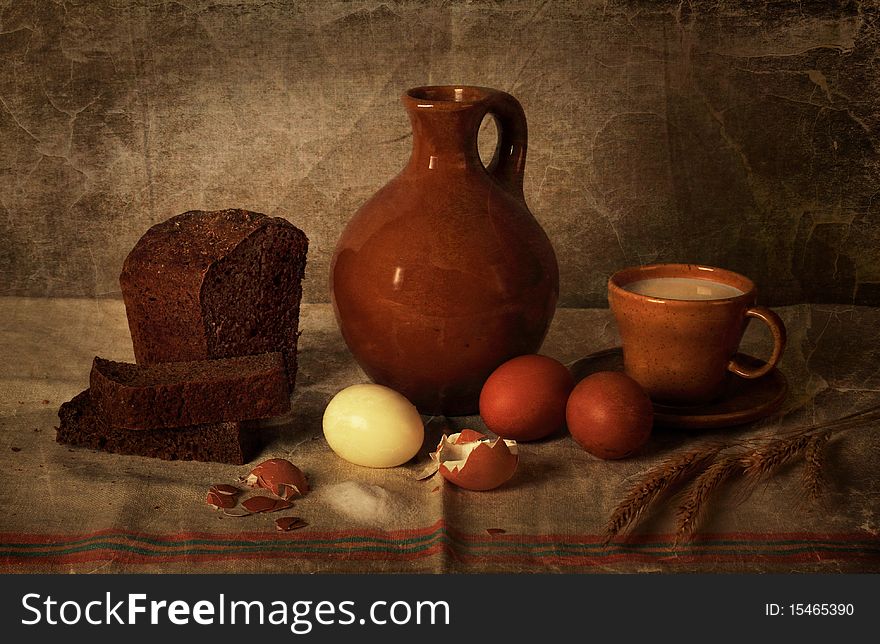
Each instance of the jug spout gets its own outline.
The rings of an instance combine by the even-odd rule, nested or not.
[[[402,98],[411,122],[413,135],[413,148],[411,162],[419,163],[433,156],[455,156],[469,162],[478,162],[477,131],[486,112],[482,105],[486,95],[478,88],[447,86],[414,88],[405,93]]]

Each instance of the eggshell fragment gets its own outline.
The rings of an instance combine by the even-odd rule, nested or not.
[[[285,510],[291,508],[294,504],[288,500],[282,499],[276,499],[274,506],[267,512],[275,512]]]
[[[439,468],[439,463],[432,460],[431,462],[424,466],[424,468],[417,474],[415,478],[420,481],[429,479],[433,477],[437,472]]]
[[[252,513],[266,512],[275,507],[275,500],[265,496],[254,496],[244,500],[241,504],[243,508]]]
[[[235,486],[224,484],[214,484],[209,489],[206,499],[206,503],[217,509],[228,509],[233,508],[236,504],[236,500],[241,491]]]
[[[241,502],[242,507],[250,513],[273,512],[288,509],[294,505],[291,502],[283,499],[273,499],[267,496],[252,496]]]
[[[630,456],[642,448],[649,438],[653,424],[653,406],[648,396],[636,381],[621,372],[600,372],[588,376],[576,386],[569,399],[567,406],[567,423],[572,436],[585,450],[602,459],[620,459]]]
[[[295,517],[282,517],[275,520],[276,529],[283,532],[290,531],[306,527],[309,524],[302,519],[303,518],[293,516]]]
[[[213,484],[210,489],[213,492],[220,494],[233,496],[238,495],[241,491],[240,489],[234,486],[226,484]]]
[[[288,499],[305,495],[309,490],[308,482],[303,472],[289,461],[285,459],[276,458],[265,461],[256,466],[244,480],[250,486],[266,489],[282,499]]]
[[[487,436],[475,430],[469,429],[464,429],[457,434],[454,443],[458,445],[474,442],[478,442],[488,438]]]
[[[508,481],[513,475],[516,469],[518,460],[516,442],[499,437],[493,440],[473,430],[464,430],[460,433],[444,436],[441,440],[436,451],[430,456],[439,463],[439,471],[444,478],[457,486],[474,491],[484,491],[496,488]]]
[[[424,427],[417,409],[401,394],[387,387],[374,384],[360,384],[351,386],[337,393],[327,406],[323,418],[324,435],[331,449],[340,457],[357,465],[376,468],[384,468],[398,466],[408,461],[417,454],[424,440]]]
[[[233,495],[223,494],[216,492],[213,489],[208,492],[206,499],[206,503],[216,509],[226,509],[234,507],[237,503]]]
[[[254,513],[240,506],[238,506],[231,508],[227,508],[222,511],[225,516],[238,518],[248,516],[250,516]]]
[[[479,402],[480,415],[489,429],[502,437],[522,441],[538,440],[560,431],[565,425],[566,402],[574,386],[573,377],[566,367],[554,359],[539,355],[525,355],[511,359],[497,368],[486,381],[482,389]]]

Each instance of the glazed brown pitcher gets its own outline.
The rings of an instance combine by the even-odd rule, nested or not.
[[[434,86],[414,88],[401,97],[413,125],[413,150],[408,166],[361,207],[340,237],[331,265],[331,297],[344,340],[365,372],[376,382],[400,391],[425,414],[463,415],[477,412],[480,388],[493,370],[508,358],[538,351],[554,313],[558,294],[558,267],[551,243],[527,207],[523,194],[523,176],[527,145],[527,125],[522,107],[514,97],[498,90],[466,86]],[[486,114],[494,116],[499,134],[494,157],[486,168],[478,154],[477,133]]]

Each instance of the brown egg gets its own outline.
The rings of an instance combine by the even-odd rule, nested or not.
[[[566,367],[552,358],[538,355],[526,355],[509,360],[496,369],[487,380],[482,389],[479,404],[482,419],[490,430],[502,437],[520,441],[536,440],[553,434],[564,426],[566,403],[574,385],[572,376]]]
[[[602,459],[619,459],[632,455],[644,446],[650,435],[653,423],[653,408],[650,400],[638,383],[628,376],[619,372],[600,372],[591,375],[580,382],[573,390],[567,404],[566,415],[569,430],[573,437],[585,450]]]

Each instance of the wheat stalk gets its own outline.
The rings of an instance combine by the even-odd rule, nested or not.
[[[718,454],[721,448],[717,445],[692,450],[665,460],[662,464],[652,469],[635,484],[613,511],[606,526],[604,535],[606,544],[615,536],[639,520],[649,507],[678,484],[688,478]]]
[[[737,471],[743,469],[743,460],[737,455],[728,455],[717,460],[695,479],[676,512],[676,529],[679,536],[689,535],[694,533],[701,517],[704,513],[708,500],[721,484]]]
[[[880,420],[880,404],[837,419],[795,428],[770,439],[765,437],[732,442],[727,445],[696,449],[671,458],[648,470],[612,512],[605,531],[605,543],[623,530],[637,523],[648,508],[674,487],[700,472],[684,495],[683,499],[676,511],[676,529],[679,537],[693,534],[706,510],[710,498],[716,490],[737,472],[753,482],[772,474],[799,456],[804,460],[804,485],[810,497],[814,499],[820,494],[824,479],[824,457],[825,447],[833,434]]]
[[[749,478],[758,479],[779,469],[804,451],[812,438],[812,434],[801,434],[792,437],[774,440],[765,445],[761,448],[753,450],[742,457],[743,474]]]
[[[809,499],[814,502],[818,501],[824,485],[824,472],[825,448],[831,436],[831,431],[826,430],[811,436],[804,453],[804,460],[803,481]]]
[[[877,405],[858,411],[836,419],[827,420],[809,425],[803,425],[795,427],[780,433],[778,437],[783,437],[816,432],[827,429],[834,433],[847,430],[867,424],[873,421],[880,420],[880,405]],[[751,442],[747,440],[744,442]]]

